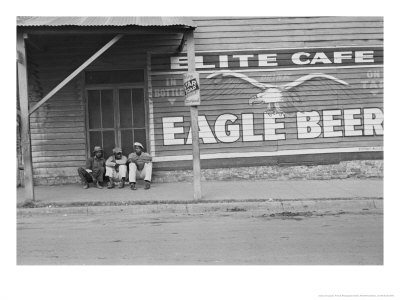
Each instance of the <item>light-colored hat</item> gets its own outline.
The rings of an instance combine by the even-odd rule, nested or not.
[[[100,146],[95,146],[93,152],[95,153],[101,151],[103,151],[102,147]]]
[[[122,149],[118,147],[116,147],[112,150],[113,152],[113,153],[117,154],[118,153],[122,153]]]
[[[135,141],[134,146],[138,146],[142,148],[143,149],[144,149],[143,145],[141,143],[137,142],[136,143]]]

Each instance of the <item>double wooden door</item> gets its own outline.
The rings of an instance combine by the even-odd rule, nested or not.
[[[144,100],[144,88],[131,86],[111,86],[113,87],[89,88],[86,89],[87,103],[87,120],[88,144],[90,151],[96,146],[102,146],[106,157],[112,154],[112,149],[116,146],[121,147],[125,156],[133,151],[133,142],[140,142],[146,147],[147,143],[146,124],[146,116]]]

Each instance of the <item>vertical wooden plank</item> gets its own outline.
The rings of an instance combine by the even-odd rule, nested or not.
[[[147,100],[148,113],[145,115],[149,117],[146,122],[148,125],[147,137],[148,135],[148,148],[151,155],[153,158],[155,155],[155,133],[154,118],[153,97],[152,80],[152,76],[151,63],[152,65],[151,57],[151,53],[147,51],[146,58],[147,67],[146,65],[147,82],[147,86],[148,88],[147,92],[147,96],[148,102]]]
[[[24,37],[23,33],[17,32],[17,38],[18,76],[18,88],[20,105],[21,115],[21,140],[23,156],[24,168],[24,182],[25,196],[26,200],[35,200],[34,192],[33,177],[33,173],[31,149],[29,114],[28,89],[27,66],[26,54]]]
[[[194,200],[201,200],[201,174],[200,157],[199,138],[198,115],[198,106],[190,106],[191,121],[192,133],[192,142],[193,164],[193,180],[194,196]],[[186,32],[187,47],[188,67],[188,72],[196,72],[195,61],[195,51],[194,34],[192,29]]]

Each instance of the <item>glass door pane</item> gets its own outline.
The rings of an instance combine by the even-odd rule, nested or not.
[[[112,150],[115,146],[115,131],[111,130],[113,131],[104,131],[102,132],[103,138],[103,144],[104,154],[105,158],[108,158],[108,156],[112,155]]]
[[[88,105],[89,119],[88,121],[89,129],[101,128],[101,110],[100,95],[100,91],[98,90],[89,90],[88,93]]]
[[[101,131],[89,131],[89,148],[91,154],[95,146],[102,146],[102,135]]]
[[[119,99],[120,126],[121,138],[121,145],[125,153],[129,153],[133,152],[133,142],[141,142],[146,148],[147,142],[146,134],[145,117],[144,92],[144,88],[126,88],[122,89],[119,89],[118,93]]]
[[[146,149],[146,143],[147,139],[146,134],[146,130],[144,129],[134,129],[134,134],[135,142],[140,142]],[[148,152],[147,149],[146,150],[145,148],[146,152]]]
[[[113,90],[101,90],[101,101],[102,121],[102,128],[110,128],[114,129],[115,126],[114,121],[114,107]]]
[[[120,122],[120,128],[132,128],[133,126],[132,102],[132,100],[131,89],[120,89],[119,92],[119,100]]]
[[[131,129],[123,129],[125,130],[121,130],[121,146],[123,150],[124,154],[128,155],[129,154],[133,152],[133,145],[134,141],[133,136],[133,130]]]
[[[87,96],[88,108],[88,114],[89,144],[90,154],[93,150],[94,146],[102,146],[106,157],[111,154],[116,142],[115,128],[114,107],[113,89],[100,89],[96,90],[88,90]]]
[[[144,96],[144,90],[135,88],[136,89],[132,89],[132,93],[133,111],[134,128],[145,128],[145,117]]]

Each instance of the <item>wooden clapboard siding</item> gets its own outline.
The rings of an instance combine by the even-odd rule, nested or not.
[[[66,85],[60,93],[55,95],[50,101],[31,115],[32,160],[35,171],[35,177],[37,177],[36,172],[40,170],[46,171],[50,167],[58,169],[75,166],[83,164],[86,156],[85,133],[85,123],[83,100],[80,94],[80,88],[79,88],[81,77],[79,77]],[[65,71],[69,71],[66,65],[64,72],[50,74],[55,81],[41,81],[44,93],[50,91],[56,84],[64,79],[63,74]],[[39,77],[42,73],[44,79],[47,76],[46,71],[42,71],[39,66]],[[62,176],[71,176],[77,173],[69,173]],[[40,99],[36,99],[30,103],[33,105]],[[40,65],[46,65],[46,60],[44,59]]]
[[[295,36],[312,35],[317,36],[321,35],[330,36],[340,35],[344,34],[353,36],[355,34],[362,34],[360,35],[370,34],[374,35],[378,34],[383,35],[383,27],[348,27],[348,26],[336,29],[328,28],[297,29],[299,27],[287,28],[274,28],[271,26],[266,26],[263,30],[262,26],[251,26],[246,29],[251,29],[251,33],[252,37],[265,37],[266,35],[276,37],[282,37],[282,30],[289,30],[284,36]],[[237,38],[248,37],[248,32],[243,32],[238,29],[225,32],[223,35],[224,38]],[[207,32],[207,35],[202,39],[206,42],[209,39],[220,38],[222,37],[221,32],[221,27],[217,27],[218,31]],[[203,32],[204,28],[201,28],[195,32],[199,34]],[[225,30],[229,30],[226,27]]]
[[[195,33],[196,54],[201,55],[214,51],[262,50],[287,49],[288,54],[292,48],[304,49],[316,47],[383,46],[383,17],[281,17],[277,18],[249,17],[197,17],[193,19],[198,26]],[[247,70],[244,74],[261,82],[280,85],[291,82],[306,74],[323,72],[345,81],[350,85],[344,94],[341,87],[331,87],[324,90],[319,87],[310,86],[300,94],[302,101],[297,105],[301,111],[319,111],[321,120],[318,125],[323,125],[322,110],[341,110],[342,115],[334,118],[341,120],[342,124],[334,129],[344,131],[344,121],[343,110],[361,108],[361,114],[365,108],[377,108],[383,111],[383,68],[379,67],[364,68],[355,66],[342,68],[332,65],[327,68],[306,70],[298,69],[267,71]],[[184,127],[184,133],[176,133],[175,138],[187,140],[190,124],[189,108],[184,106],[184,98],[177,90],[179,86],[171,87],[166,84],[167,77],[181,83],[182,75],[176,70],[168,74],[169,61],[154,55],[152,66],[154,73],[151,77],[152,93],[154,140],[156,156],[191,155],[191,145],[164,145],[163,125],[162,118],[171,117],[183,117],[183,122],[176,123],[175,127]],[[243,135],[234,143],[201,143],[200,147],[203,154],[251,152],[263,152],[285,150],[355,147],[378,147],[383,145],[383,136],[367,136],[345,137],[323,137],[323,129],[319,138],[297,140],[297,127],[295,111],[289,109],[283,122],[285,130],[277,129],[276,133],[286,133],[286,140],[251,142],[243,142]],[[244,83],[237,83],[227,95],[221,94],[219,86],[215,86],[206,77],[214,71],[199,69],[200,76],[202,103],[199,107],[199,117],[205,116],[215,138],[214,125],[216,118],[222,114],[233,114],[238,118],[236,123],[242,128],[241,117],[243,113],[254,114],[254,129],[256,135],[263,135],[264,117],[265,106],[249,106],[249,98],[262,90]],[[377,73],[381,77],[372,82],[368,72]],[[206,64],[218,65],[217,61],[207,60]],[[256,60],[256,56],[249,58],[249,63]],[[218,166],[218,161],[213,159],[213,165]],[[278,61],[279,65],[285,65],[285,61]],[[168,166],[167,161],[162,167]],[[162,75],[156,72],[164,71]],[[356,131],[361,126],[355,126]]]
[[[265,49],[283,47],[347,45],[382,44],[383,36],[383,18],[375,17],[331,17],[277,18],[238,18],[240,17],[221,19],[223,18],[194,18],[194,20],[198,26],[195,32],[196,51],[209,50]]]

